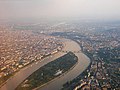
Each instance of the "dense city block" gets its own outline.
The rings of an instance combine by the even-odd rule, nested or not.
[[[63,46],[62,42],[58,39],[54,37],[45,35],[43,34],[36,34],[31,31],[18,31],[10,30],[10,28],[0,27],[0,84],[1,84],[5,81],[16,72],[20,70],[22,68],[32,63],[33,62],[40,60],[45,57],[52,54],[56,53],[61,50]]]

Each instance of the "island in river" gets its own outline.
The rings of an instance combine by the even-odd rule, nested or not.
[[[15,89],[18,90],[31,90],[35,88],[44,84],[45,86],[45,82],[47,85],[47,83],[55,78],[68,71],[74,67],[78,60],[77,56],[75,56],[75,54],[71,52],[68,52],[68,53],[61,57],[51,62],[50,62],[42,67],[40,68],[31,75]]]

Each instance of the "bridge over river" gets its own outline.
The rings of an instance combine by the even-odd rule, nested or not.
[[[61,50],[63,51],[59,51],[64,53],[73,52],[74,54],[77,53],[81,53],[81,50],[75,51],[67,51]]]

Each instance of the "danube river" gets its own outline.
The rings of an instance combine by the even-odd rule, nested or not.
[[[36,88],[39,90],[60,90],[63,84],[70,80],[74,79],[76,77],[86,69],[90,63],[90,61],[88,57],[81,52],[77,53],[74,54],[78,57],[78,62],[74,68],[65,74],[58,78],[55,78],[54,80],[47,84],[42,87]],[[45,59],[42,60],[34,63],[22,69],[12,77],[8,80],[7,81],[0,89],[1,90],[15,90],[16,87],[24,80],[30,75],[38,69],[48,63],[58,58],[59,57],[64,56],[62,55],[67,54],[63,52],[59,52],[55,54],[45,58]],[[64,41],[65,47],[64,46],[63,51],[69,51],[76,52],[81,50],[80,46],[75,42],[71,40],[66,40]]]

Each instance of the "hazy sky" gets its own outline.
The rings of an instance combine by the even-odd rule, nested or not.
[[[0,19],[17,18],[34,18],[51,17],[73,17],[90,18],[105,18],[118,19],[116,18],[120,19],[120,0],[0,0]]]

